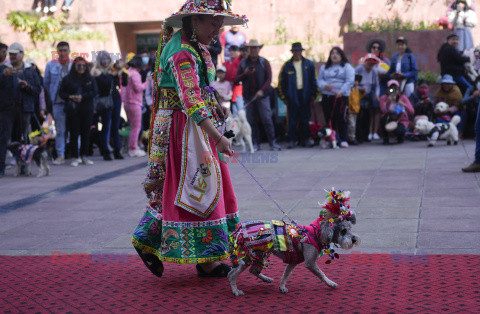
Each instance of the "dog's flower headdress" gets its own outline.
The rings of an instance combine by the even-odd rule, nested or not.
[[[321,205],[323,209],[320,213],[320,220],[328,220],[331,227],[335,221],[341,221],[352,215],[352,213],[350,210],[350,204],[348,204],[350,197],[350,191],[346,191],[336,190],[332,187],[330,190],[326,190],[327,194],[325,197],[328,199]]]

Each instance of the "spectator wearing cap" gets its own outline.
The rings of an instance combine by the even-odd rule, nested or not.
[[[464,128],[466,116],[466,112],[464,107],[462,104],[463,97],[461,92],[451,75],[445,74],[441,80],[441,85],[438,91],[435,93],[434,98],[435,103],[442,102],[446,102],[449,106],[449,110],[447,114],[447,121],[446,121],[442,114],[439,118],[437,115],[437,122],[448,122],[449,120],[449,116],[455,115],[459,115],[461,117],[461,121],[457,126],[459,133],[462,134]]]
[[[129,145],[129,157],[142,157],[146,155],[145,151],[141,150],[138,146],[138,140],[141,129],[142,121],[143,92],[150,83],[152,76],[147,76],[147,81],[142,82],[140,71],[143,66],[142,58],[139,56],[135,56],[127,63],[129,67],[129,73],[130,73],[125,93],[125,101],[124,106],[130,126],[131,127],[128,141]]]
[[[222,106],[230,109],[230,102],[232,98],[233,93],[232,88],[232,83],[226,80],[226,68],[222,65],[217,68],[217,80],[211,83],[211,86],[215,88],[215,89],[218,93],[220,97],[219,101],[220,101]]]
[[[256,39],[252,39],[249,44],[245,44],[249,52],[249,56],[241,61],[238,68],[235,81],[243,83],[243,94],[246,104],[247,119],[252,128],[252,138],[255,150],[260,150],[260,137],[259,120],[260,118],[264,126],[265,130],[271,150],[281,150],[281,147],[276,143],[270,103],[269,89],[271,85],[272,77],[272,73],[270,63],[264,58],[258,55],[263,46]]]
[[[242,109],[244,104],[243,99],[243,92],[242,85],[235,83],[235,78],[239,64],[243,58],[240,53],[240,49],[237,45],[232,45],[229,49],[230,60],[225,61],[223,64],[226,70],[225,79],[232,83],[232,91],[233,91],[231,103],[231,111],[234,115],[238,110]]]
[[[234,45],[238,47],[242,47],[243,45],[247,43],[247,38],[245,34],[243,32],[239,31],[239,26],[234,25],[236,26],[231,26],[230,30],[226,31],[223,32],[220,36],[219,40],[224,49],[224,57],[225,61],[231,60],[230,56],[229,51],[230,46]]]
[[[383,145],[389,144],[389,138],[391,134],[396,137],[398,143],[403,143],[405,134],[409,125],[409,115],[414,115],[414,110],[408,98],[401,92],[400,85],[396,80],[390,80],[387,84],[387,94],[382,96],[380,99],[380,109],[383,115],[381,121],[381,125],[383,136]]]
[[[354,68],[350,64],[346,56],[342,49],[338,47],[333,47],[329,53],[329,57],[326,64],[322,66],[318,74],[317,85],[322,91],[322,103],[325,120],[327,124],[336,131],[337,135],[340,139],[340,147],[344,148],[348,147],[348,139],[346,117],[346,113],[350,92],[354,84],[355,72]]]
[[[379,60],[375,54],[367,54],[364,58],[362,63],[355,70],[355,74],[361,76],[362,78],[358,86],[359,90],[364,96],[361,100],[361,108],[357,118],[356,128],[357,126],[356,138],[359,143],[366,141],[376,140],[380,140],[378,133],[380,125],[380,112],[379,108],[380,92],[380,85],[377,67]]]
[[[22,45],[18,43],[14,43],[8,49],[10,61],[0,66],[0,165],[0,175],[3,176],[5,168],[5,159],[7,146],[10,140],[17,141],[28,144],[29,140],[28,136],[31,117],[41,90],[41,82],[40,78],[32,65],[23,61],[24,53],[24,49]]]
[[[59,96],[59,89],[60,83],[64,77],[66,77],[71,69],[74,60],[70,58],[70,48],[68,42],[59,42],[57,45],[57,52],[54,54],[55,58],[47,63],[44,75],[44,88],[49,94],[52,104],[52,112],[55,122],[56,135],[55,142],[57,157],[53,162],[53,164],[58,165],[63,164],[65,160],[66,126],[65,101]]]
[[[451,5],[447,13],[448,18],[448,22],[453,26],[454,30],[454,34],[458,36],[459,40],[458,50],[463,51],[474,48],[474,44],[473,37],[471,29],[475,27],[478,23],[478,19],[473,7],[471,0],[455,0]]]
[[[289,143],[287,148],[294,148],[298,137],[300,146],[305,146],[312,147],[314,143],[309,137],[309,122],[311,105],[315,98],[317,89],[316,83],[314,63],[310,60],[304,58],[302,54],[304,50],[301,43],[297,42],[292,44],[291,50],[293,57],[282,66],[279,77],[278,89],[280,98],[284,101],[287,106],[288,114],[288,131]]]
[[[8,46],[6,44],[2,43],[0,43],[0,66],[4,64],[4,63],[8,61],[7,58],[7,54]]]
[[[462,56],[458,50],[459,42],[459,37],[455,34],[448,35],[446,43],[443,44],[439,50],[437,58],[440,63],[442,76],[446,74],[450,75],[459,87],[462,94],[466,93],[467,89],[471,87],[471,85],[468,81],[465,76],[465,64],[470,62],[470,57]]]
[[[400,83],[400,87],[404,94],[408,97],[413,93],[416,80],[417,82],[418,69],[415,57],[414,55],[408,46],[408,40],[404,37],[398,37],[396,41],[396,46],[398,53],[393,56],[391,62],[391,66],[387,74],[388,79],[395,79]]]

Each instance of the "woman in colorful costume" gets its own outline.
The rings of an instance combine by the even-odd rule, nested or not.
[[[163,272],[163,261],[177,263],[195,263],[198,275],[205,277],[225,277],[231,267],[219,262],[228,259],[228,236],[239,221],[237,205],[226,162],[222,161],[222,154],[233,155],[229,141],[221,133],[224,114],[217,102],[213,91],[208,85],[215,79],[215,69],[207,49],[208,45],[218,33],[222,25],[240,25],[246,23],[246,18],[234,14],[229,10],[230,0],[187,0],[180,10],[165,20],[157,56],[154,80],[154,102],[150,136],[148,173],[144,185],[149,200],[146,210],[133,235],[132,243],[147,267],[159,278]],[[173,27],[182,29],[173,35]]]

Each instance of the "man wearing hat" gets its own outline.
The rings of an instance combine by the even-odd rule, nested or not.
[[[41,80],[34,68],[31,64],[23,63],[24,51],[23,46],[19,43],[14,43],[8,49],[10,61],[0,66],[0,167],[0,176],[4,176],[6,150],[10,138],[14,141],[19,141],[24,143],[28,143],[28,130],[32,113],[34,112],[35,102],[38,98],[41,90]]]
[[[287,106],[288,112],[288,131],[289,143],[287,148],[294,148],[297,137],[301,146],[313,147],[313,142],[309,137],[309,124],[311,102],[315,99],[317,90],[316,86],[315,69],[314,63],[310,60],[304,58],[302,54],[304,50],[300,41],[292,44],[291,50],[293,57],[282,66],[279,77],[278,89],[280,98],[284,101]],[[298,129],[298,137],[297,134],[297,127]]]
[[[270,104],[270,98],[268,92],[272,79],[272,73],[270,63],[264,58],[259,55],[260,49],[264,46],[255,39],[252,39],[249,43],[244,45],[249,49],[249,56],[241,61],[237,71],[236,82],[243,82],[243,93],[247,114],[248,121],[252,127],[252,137],[254,144],[254,150],[260,150],[260,141],[259,118],[261,118],[263,124],[266,132],[271,150],[281,150],[280,146],[276,144]]]

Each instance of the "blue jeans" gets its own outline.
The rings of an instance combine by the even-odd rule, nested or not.
[[[474,131],[476,136],[475,158],[474,162],[480,164],[480,110],[477,110],[477,115],[474,127]]]
[[[234,114],[240,110],[244,107],[244,101],[243,97],[241,97],[237,96],[235,102],[232,102],[231,110],[232,114]]]
[[[462,95],[465,95],[466,91],[470,88],[472,87],[472,86],[464,76],[458,76],[453,78],[455,82],[456,82],[462,93]]]
[[[121,108],[122,104],[120,96],[114,93],[113,96],[113,108],[111,112],[111,135],[113,139],[113,146],[114,150],[120,150],[120,138],[119,134],[120,118]]]
[[[65,158],[65,151],[66,129],[66,115],[64,111],[64,104],[53,104],[53,115],[55,122],[56,135],[55,142],[55,146],[57,153],[58,157]]]
[[[102,124],[101,137],[101,153],[104,154],[109,152],[108,147],[108,143],[109,143],[112,113],[113,109],[102,112],[100,115]]]

